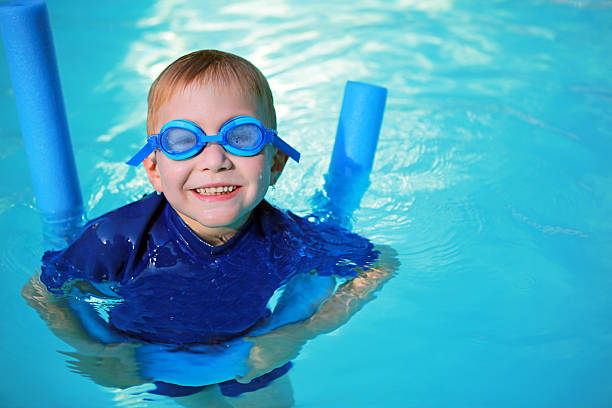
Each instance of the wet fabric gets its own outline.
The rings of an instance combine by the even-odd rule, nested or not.
[[[119,300],[109,312],[109,322],[114,328],[131,337],[151,342],[175,344],[192,343],[218,343],[244,334],[260,320],[271,314],[266,305],[274,292],[296,274],[314,271],[321,275],[355,276],[355,265],[366,265],[376,259],[376,253],[368,240],[340,228],[314,223],[289,212],[280,211],[264,201],[255,209],[246,225],[224,245],[213,247],[195,235],[161,195],[153,194],[90,222],[76,241],[64,250],[44,253],[41,279],[50,291],[63,294],[71,280],[84,279],[93,283],[108,282]]]
[[[41,278],[51,292],[63,294],[70,291],[71,281],[80,280],[107,284],[116,298],[108,312],[110,325],[125,335],[144,341],[172,344],[222,342],[245,334],[269,314],[268,301],[277,289],[288,282],[295,274],[315,271],[320,275],[355,276],[355,266],[368,265],[376,259],[376,252],[368,240],[341,228],[309,221],[292,213],[279,210],[264,201],[255,209],[246,225],[223,246],[211,246],[195,235],[161,195],[152,194],[136,202],[109,213],[88,223],[80,237],[65,250],[44,253]]]
[[[241,383],[235,380],[226,381],[218,384],[222,395],[232,397],[236,397],[246,392],[251,392],[265,387],[276,379],[287,373],[293,364],[290,361],[282,366],[254,379],[248,383]],[[156,388],[147,392],[149,393],[174,397],[186,396],[194,394],[203,390],[206,386],[193,387],[191,386],[182,386],[160,381],[156,381],[154,384]]]
[[[355,266],[369,266],[378,256],[369,241],[344,229],[298,216],[275,208],[265,201],[259,204],[243,228],[225,244],[214,247],[196,236],[161,195],[151,194],[138,201],[104,215],[88,223],[78,239],[65,250],[46,252],[43,257],[41,279],[50,291],[68,297],[72,308],[82,316],[93,315],[84,299],[95,293],[95,309],[100,318],[92,317],[89,333],[102,342],[126,336],[131,341],[189,346],[194,343],[216,344],[240,337],[249,333],[260,333],[270,315],[269,302],[274,293],[298,274],[314,272],[321,276],[351,277],[356,275]],[[230,396],[261,388],[288,371],[292,364],[287,364],[245,385],[232,380],[220,383],[222,394]],[[187,387],[157,381],[155,393],[166,395],[188,395],[199,391],[202,387]],[[107,323],[112,332],[105,328]]]

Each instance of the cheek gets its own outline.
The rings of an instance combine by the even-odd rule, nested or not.
[[[259,162],[257,167],[258,181],[261,189],[266,189],[269,187],[271,176],[269,159],[268,159],[267,155],[264,155],[263,160]]]
[[[161,178],[162,185],[164,189],[181,188],[185,180],[187,172],[181,166],[176,163],[168,163],[164,162],[159,162],[159,167]]]
[[[269,168],[266,167],[267,163],[265,155],[257,155],[259,156],[241,158],[240,162],[236,162],[236,167],[251,186],[253,194],[259,195],[264,195],[270,183],[270,173]]]
[[[274,148],[269,145],[265,147],[263,158],[263,162],[261,165],[261,175],[263,179],[267,182],[267,186],[269,186],[271,178],[271,171],[274,161],[274,156],[276,152]]]
[[[260,173],[258,182],[259,184],[259,189],[262,191],[266,191],[270,184],[270,173],[264,170]]]

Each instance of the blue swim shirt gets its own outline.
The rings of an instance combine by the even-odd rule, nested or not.
[[[263,200],[256,208],[243,228],[226,243],[220,246],[211,246],[192,232],[162,195],[150,194],[140,200],[115,210],[89,222],[75,242],[63,250],[46,252],[43,257],[41,279],[50,291],[62,295],[71,295],[76,282],[86,282],[101,290],[106,296],[117,299],[106,311],[107,322],[116,330],[138,341],[171,344],[201,343],[214,344],[242,336],[271,314],[267,304],[273,294],[297,274],[313,272],[322,276],[356,277],[356,267],[366,267],[375,261],[378,254],[368,240],[342,228],[295,215],[289,211],[281,211]]]

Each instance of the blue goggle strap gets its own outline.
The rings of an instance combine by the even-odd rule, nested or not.
[[[137,152],[131,159],[125,163],[132,166],[137,166],[141,164],[145,158],[149,156],[152,153],[159,148],[158,135],[151,135],[147,140],[147,142],[144,147]]]
[[[299,152],[281,139],[275,131],[271,132],[270,141],[273,145],[286,154],[298,163],[301,156]]]

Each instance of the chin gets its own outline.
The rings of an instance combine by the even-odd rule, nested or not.
[[[239,229],[247,220],[250,214],[250,212],[243,214],[225,210],[213,211],[205,217],[195,217],[194,220],[206,228],[232,228]]]

